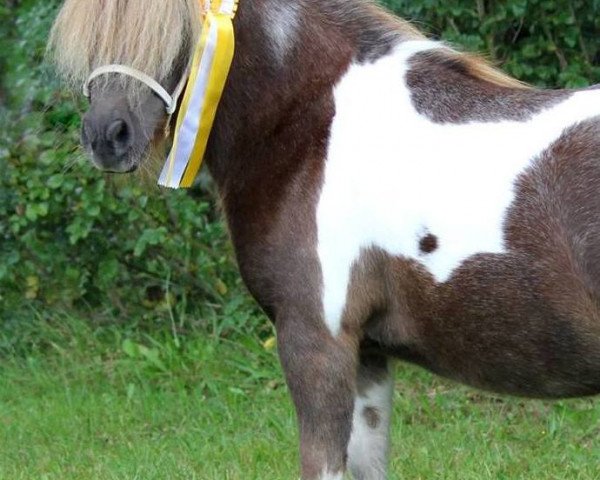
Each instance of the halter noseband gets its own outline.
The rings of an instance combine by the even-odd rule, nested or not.
[[[166,111],[168,115],[172,115],[176,111],[178,100],[188,79],[189,73],[189,68],[185,72],[172,95],[167,92],[158,82],[146,74],[129,66],[116,64],[112,64],[99,67],[91,73],[83,87],[83,93],[86,98],[90,98],[90,85],[93,80],[101,76],[112,73],[116,73],[132,77],[148,86],[153,91],[162,99],[166,106]]]

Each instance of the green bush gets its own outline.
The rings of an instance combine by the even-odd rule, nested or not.
[[[117,186],[90,167],[77,151],[80,105],[72,95],[62,91],[43,65],[45,41],[58,2],[45,0],[14,0],[0,5],[0,181],[0,315],[4,327],[16,324],[33,309],[79,309],[114,318],[162,318],[174,314],[184,316],[198,307],[233,308],[245,302],[223,227],[209,194],[180,192],[161,193],[157,188],[149,190],[132,182]],[[386,5],[432,35],[485,54],[519,78],[538,85],[559,86],[583,86],[600,79],[600,70],[596,65],[600,48],[600,0],[574,1],[511,0],[385,0]]]
[[[47,35],[58,2],[28,1],[10,11],[5,7],[0,11],[2,44],[4,72],[3,79],[6,106],[0,111],[0,232],[0,317],[7,324],[31,315],[31,309],[56,309],[85,308],[98,317],[164,317],[176,312],[181,316],[190,310],[190,297],[199,304],[222,308],[235,295],[240,295],[239,283],[224,229],[208,193],[160,192],[157,187],[148,188],[131,180],[118,185],[92,168],[78,150],[81,106],[71,94],[62,91],[43,65]]]

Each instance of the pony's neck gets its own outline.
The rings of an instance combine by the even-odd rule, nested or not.
[[[269,156],[262,148],[277,141],[289,141],[286,135],[295,122],[295,129],[304,124],[307,132],[312,130],[310,122],[325,120],[312,117],[323,115],[325,109],[331,109],[326,115],[333,115],[331,100],[333,87],[353,61],[371,61],[385,54],[397,43],[406,39],[422,38],[412,27],[388,15],[370,3],[359,0],[241,0],[236,21],[236,53],[232,69],[212,134],[207,157],[208,166],[223,194],[242,187],[241,179],[249,179],[254,162],[265,162]],[[266,166],[274,175],[278,168],[284,168],[285,158],[269,158],[279,163]],[[297,132],[300,137],[309,133]]]

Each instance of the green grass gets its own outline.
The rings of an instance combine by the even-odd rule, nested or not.
[[[297,435],[293,411],[274,351],[265,349],[259,339],[240,332],[229,335],[230,339],[198,333],[173,338],[166,327],[150,334],[135,330],[125,333],[122,327],[91,328],[86,323],[65,315],[49,319],[37,319],[28,327],[37,332],[38,343],[27,333],[27,344],[12,343],[2,350],[0,368],[0,479],[78,479],[297,479]],[[500,399],[451,384],[409,366],[398,366],[390,479],[600,479],[600,402],[591,400],[551,403]]]

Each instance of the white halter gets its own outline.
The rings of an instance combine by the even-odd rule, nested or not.
[[[178,101],[184,88],[189,76],[189,69],[186,70],[172,95],[167,92],[158,82],[146,74],[129,66],[116,64],[112,64],[99,67],[93,71],[83,86],[83,93],[86,98],[90,98],[90,85],[93,80],[101,76],[112,73],[116,73],[129,76],[145,84],[163,100],[166,106],[166,111],[168,115],[172,115],[177,109]]]

